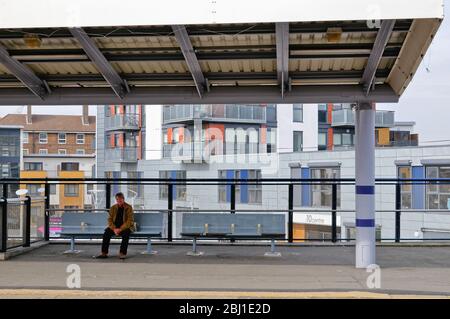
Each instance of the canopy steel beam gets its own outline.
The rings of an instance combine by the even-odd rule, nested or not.
[[[275,30],[276,28],[276,47],[277,69],[277,75],[279,86],[280,84],[282,98],[284,98],[285,92],[289,85],[289,23],[285,22],[276,23]]]
[[[363,71],[304,71],[298,72],[290,72],[290,79],[295,80],[320,79],[350,79],[358,81],[362,77]],[[276,72],[242,72],[237,73],[233,72],[210,72],[204,75],[211,81],[216,81],[227,80],[231,81],[252,80],[276,80],[277,76]],[[193,79],[189,73],[165,73],[159,74],[137,73],[131,74],[121,74],[122,78],[129,82],[164,81],[189,81]],[[41,78],[47,82],[71,82],[75,83],[86,82],[101,82],[105,79],[99,74],[72,74],[68,75],[62,74],[46,75]],[[0,75],[0,83],[14,83],[18,80],[14,77],[9,75]],[[377,69],[376,78],[385,78],[390,74],[390,69]]]
[[[202,96],[207,85],[199,63],[196,55],[185,26],[183,25],[173,25],[172,28],[176,39],[180,47],[186,63],[194,81],[199,96],[202,97]]]
[[[4,65],[6,69],[8,69],[11,74],[19,80],[34,94],[42,100],[49,91],[48,87],[45,82],[35,75],[33,71],[12,57],[4,47],[0,45],[0,63]]]
[[[383,20],[374,43],[372,51],[368,59],[368,61],[362,77],[361,84],[363,85],[366,96],[371,89],[374,82],[375,77],[377,69],[379,65],[384,52],[390,38],[395,25],[396,20]]]
[[[49,96],[43,101],[33,95],[27,89],[0,89],[0,105],[58,105],[113,104],[229,104],[289,103],[350,103],[365,102],[394,103],[398,102],[399,98],[389,85],[379,85],[376,90],[367,96],[360,85],[316,85],[312,86],[293,86],[291,91],[287,92],[282,100],[277,86],[267,86],[213,87],[200,98],[195,87],[152,87],[148,88],[136,87],[122,99],[118,98],[109,88],[55,88]]]
[[[82,28],[69,28],[70,31],[74,38],[76,38],[79,43],[82,47],[86,54],[104,78],[109,84],[117,96],[122,99],[126,94],[128,90],[128,87],[126,83],[119,75],[101,52],[94,42],[86,33]]]
[[[110,38],[119,37],[124,37],[137,38],[145,36],[156,36],[172,33],[171,28],[166,26],[130,26],[126,28],[108,27],[85,27],[84,29],[91,38],[100,37],[106,37]],[[273,23],[265,23],[267,24],[247,25],[209,25],[207,29],[203,26],[191,25],[188,32],[193,36],[207,36],[216,34],[237,35],[235,34],[249,35],[262,34],[260,35],[272,34],[275,32]],[[291,23],[290,28],[290,33],[295,34],[326,33],[328,28],[333,27],[337,27],[342,29],[344,33],[376,32],[374,29],[368,29],[366,21],[355,21],[351,23],[339,21],[323,22],[319,24],[310,22],[298,23]],[[55,28],[32,28],[27,30],[28,33],[41,34],[43,37],[51,39],[61,39],[73,37],[67,29],[63,28],[59,29]],[[0,39],[19,40],[23,40],[23,30],[18,30],[10,29],[6,30],[0,29]],[[394,30],[400,32],[408,31],[411,26],[411,20],[398,20]]]

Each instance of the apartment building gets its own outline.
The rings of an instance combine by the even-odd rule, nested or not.
[[[26,114],[9,114],[0,119],[0,125],[18,125],[22,127],[20,136],[16,138],[16,143],[20,143],[22,156],[19,174],[21,178],[76,178],[93,177],[95,172],[95,160],[96,148],[95,144],[96,124],[95,116],[89,116],[88,107],[84,105],[82,115],[54,115],[32,114],[32,107],[28,105]],[[74,183],[63,185],[52,184],[50,188],[51,195],[50,204],[52,208],[90,208],[93,204],[91,196],[94,185],[79,185]],[[37,181],[26,185],[22,184],[20,188],[26,188],[31,196],[37,196],[42,195],[43,185]]]
[[[21,143],[20,143],[22,131],[23,127],[16,125],[0,125],[0,160],[1,178],[18,178],[20,175],[20,170],[22,158]],[[9,187],[8,194],[9,197],[13,196],[18,188],[18,185],[11,184]],[[2,187],[3,190],[3,184]]]
[[[355,125],[354,112],[351,104],[331,104],[318,104],[318,150],[329,150],[354,148],[355,130]],[[395,111],[377,110],[375,120],[376,134],[376,147],[390,147],[417,146],[419,141],[418,134],[413,133],[415,122],[395,122]]]
[[[225,160],[230,153],[239,156],[240,162],[232,162],[233,172],[224,170],[217,177],[261,176],[258,171],[240,171],[240,166],[251,158],[267,156],[266,160],[271,160],[271,154],[283,154],[313,152],[320,150],[336,150],[353,148],[354,132],[354,121],[351,105],[325,104],[325,112],[322,104],[239,105],[229,104],[207,105],[154,105],[148,106],[132,105],[98,106],[97,137],[98,152],[97,157],[97,175],[113,178],[139,178],[145,176],[146,172],[139,168],[142,161],[153,160],[164,162],[170,161],[179,166],[176,170],[161,170],[157,178],[186,178],[186,172],[197,167],[207,170],[212,166],[211,160]],[[414,145],[408,142],[403,145],[393,143],[396,137],[401,135],[406,126],[399,125],[397,130],[393,112],[377,111],[377,145],[385,147]],[[118,186],[114,185],[112,194],[120,189],[140,207],[145,206],[145,195],[141,186],[137,185]],[[177,190],[177,196],[186,196],[180,186]],[[340,119],[342,111],[347,118]],[[414,123],[409,123],[411,131]]]

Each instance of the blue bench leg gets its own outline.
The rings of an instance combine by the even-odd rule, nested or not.
[[[62,253],[65,254],[77,254],[81,252],[80,250],[76,250],[75,247],[75,238],[73,235],[70,239],[70,249]]]
[[[152,247],[151,238],[149,238],[151,237],[147,238],[147,242],[146,249],[142,254],[150,255],[154,255],[158,253],[157,251],[153,250],[152,251]]]
[[[197,239],[195,236],[193,239],[192,247],[192,251],[188,252],[187,255],[192,256],[200,256],[204,254],[205,253],[197,251]]]
[[[281,255],[281,253],[280,252],[276,252],[275,249],[275,239],[271,239],[271,248],[270,252],[267,252],[266,251],[265,256],[270,257],[280,257]]]

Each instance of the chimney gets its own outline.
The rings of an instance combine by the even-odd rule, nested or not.
[[[26,123],[27,124],[32,124],[32,107],[31,105],[27,105]]]
[[[83,105],[82,108],[82,124],[85,125],[89,125],[89,106],[87,105]]]

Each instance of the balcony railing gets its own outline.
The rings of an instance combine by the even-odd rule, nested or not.
[[[341,110],[336,110],[332,112],[332,127],[345,126],[355,126],[354,112],[350,109],[343,109]],[[394,122],[394,111],[377,111],[375,119],[375,127],[393,127],[395,123]]]
[[[230,104],[228,105],[176,105],[164,106],[163,115],[163,123],[177,122],[198,119],[235,122],[258,123],[266,123],[266,108],[258,105],[235,105]]]
[[[163,144],[163,157],[173,159],[171,160],[176,160],[189,162],[194,161],[201,161],[206,160],[204,153],[204,142],[192,142],[190,143],[168,144]]]
[[[135,147],[128,147],[124,148],[116,148],[106,149],[105,156],[106,154],[106,156],[105,160],[111,162],[136,162],[138,159],[137,153],[138,155],[137,148]]]
[[[109,117],[105,117],[105,129],[108,130],[139,130],[139,116],[136,114],[120,114],[118,115],[111,116]]]

